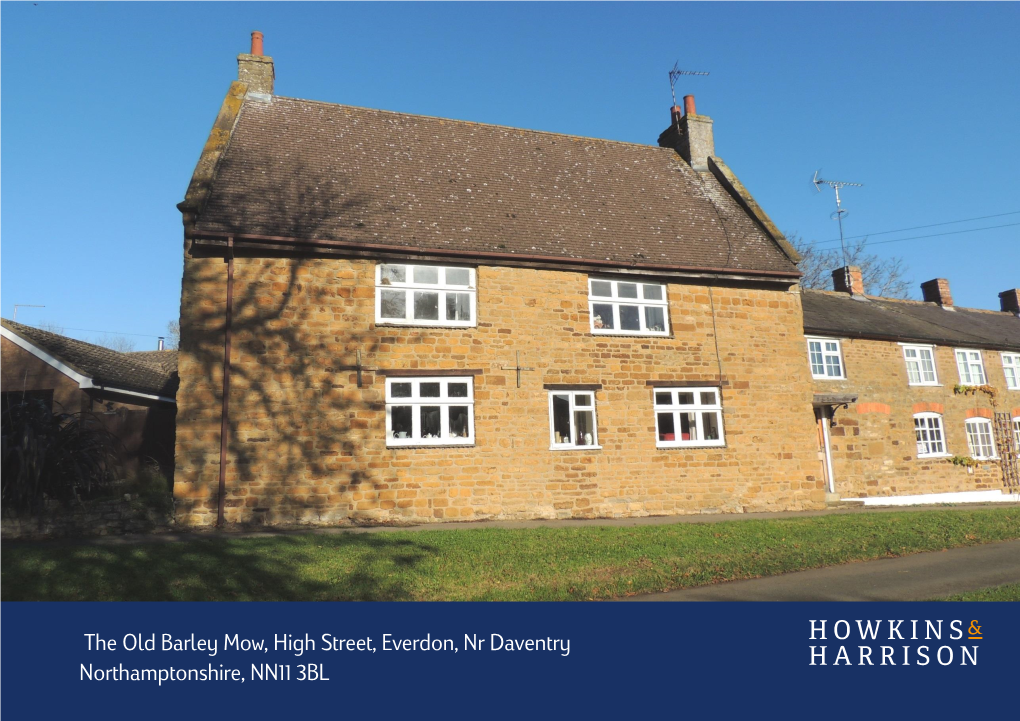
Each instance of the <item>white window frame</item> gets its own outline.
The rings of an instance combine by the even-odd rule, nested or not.
[[[1005,377],[1007,390],[1020,390],[1020,353],[1017,353],[1001,352],[1003,370]]]
[[[448,266],[432,264],[417,264],[397,262],[389,263],[378,262],[376,266],[375,325],[396,325],[442,327],[477,327],[477,296],[476,269],[462,266]],[[439,296],[439,319],[418,319],[413,317],[414,309],[414,296],[416,292],[436,292]],[[449,293],[465,293],[469,295],[471,320],[446,320],[446,300]],[[405,292],[405,318],[382,317],[382,291],[401,291]],[[414,268],[432,268],[438,271],[438,282],[434,284],[418,283],[413,281]],[[384,266],[401,266],[405,268],[406,282],[383,281],[382,271]],[[446,282],[446,274],[448,269],[465,270],[469,273],[469,282],[468,286],[452,285]]]
[[[713,386],[707,387],[653,387],[652,401],[655,429],[656,448],[664,448],[720,447],[725,446],[725,441],[721,395],[721,389]],[[683,413],[695,414],[697,439],[689,440],[675,437],[672,441],[660,440],[659,413],[672,413],[675,436],[680,435],[678,431],[681,427],[679,416]],[[715,414],[719,439],[704,440],[704,414]],[[691,404],[679,404],[678,393],[692,393],[695,401]],[[671,404],[657,404],[657,395],[661,393],[671,393]],[[715,403],[709,404],[703,403],[701,393],[713,392],[715,396]]]
[[[549,412],[550,444],[550,450],[597,450],[602,448],[598,441],[597,403],[596,390],[570,389],[568,390],[549,390],[548,407]],[[573,440],[576,434],[575,423],[575,410],[588,411],[588,406],[576,406],[576,397],[580,395],[587,395],[591,397],[592,427],[592,444],[577,445]],[[571,441],[567,443],[557,443],[555,437],[555,425],[553,401],[555,396],[565,396],[569,396],[569,417],[571,432]]]
[[[941,414],[930,412],[921,412],[913,415],[914,423],[915,441],[917,445],[917,458],[923,458],[949,457],[944,420]],[[938,440],[927,439],[921,440],[917,439],[918,431],[923,431],[927,436],[936,430],[939,436]],[[935,443],[941,444],[942,451],[931,450]],[[917,420],[922,421],[922,428],[918,428]],[[921,447],[923,443],[928,450],[922,452]],[[936,421],[933,427],[932,420]]]
[[[669,336],[670,332],[669,305],[666,284],[645,282],[638,280],[617,280],[608,278],[588,277],[590,329],[593,335],[644,336]],[[621,329],[620,306],[635,306],[639,309],[638,314],[640,328],[636,330]],[[594,307],[596,303],[612,306],[613,318],[613,328],[596,327],[596,313]],[[660,308],[663,316],[663,327],[661,331],[651,330],[647,328],[646,308]],[[593,292],[593,283],[611,283],[612,296],[596,296]],[[626,298],[619,295],[619,285],[633,285],[637,287],[638,298]],[[661,299],[645,299],[645,286],[660,288]]]
[[[981,350],[973,349],[958,348],[953,350],[961,384],[971,386],[981,386],[987,384],[987,375],[984,368]],[[980,373],[980,379],[972,377],[976,375],[975,371]],[[970,355],[976,353],[976,360]]]
[[[993,424],[991,420],[983,417],[976,417],[965,420],[965,427],[969,451],[972,458],[976,460],[990,460],[998,458],[996,449]],[[989,442],[990,455],[979,455],[975,454],[975,446],[973,436],[977,436],[980,441],[981,428],[986,429]]]
[[[839,339],[820,337],[807,337],[807,345],[809,364],[813,378],[827,380],[846,380],[846,373],[841,351],[841,343]],[[813,354],[812,344],[819,344],[818,354],[822,361],[821,366],[822,370],[820,374],[816,372]],[[838,365],[839,375],[829,375],[830,368],[829,359],[834,357]],[[826,344],[835,344],[835,350],[826,347]]]
[[[908,385],[915,386],[939,386],[937,367],[935,359],[935,347],[931,345],[905,344],[901,344],[903,351],[908,378]],[[924,376],[923,359],[921,354],[924,350],[929,354],[931,363],[932,380],[926,380]],[[918,382],[912,381],[910,377],[910,369],[911,363],[915,363],[917,367]],[[911,359],[908,354],[908,350],[916,352],[916,358]]]
[[[418,446],[458,446],[473,445],[475,441],[475,432],[473,382],[473,376],[432,376],[425,375],[416,377],[398,376],[387,377],[385,386],[386,420],[385,427],[387,447]],[[441,436],[437,438],[421,438],[420,414],[417,410],[423,406],[440,406]],[[469,406],[469,435],[465,437],[449,437],[449,413],[443,411],[452,406]],[[392,412],[393,407],[410,406],[412,410],[412,436],[407,438],[396,438],[393,434]],[[421,383],[440,383],[440,397],[421,397],[420,392]],[[410,382],[413,394],[409,397],[392,397],[392,385]],[[468,397],[449,397],[449,387],[450,383],[466,383],[468,388]]]
[[[1016,416],[1011,419],[1012,425],[1012,429],[1014,437],[1017,450],[1020,450],[1020,416]]]

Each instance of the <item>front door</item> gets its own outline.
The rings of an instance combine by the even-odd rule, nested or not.
[[[830,407],[822,406],[814,409],[816,422],[818,453],[818,457],[827,492],[835,494],[829,434],[829,429],[831,414]]]

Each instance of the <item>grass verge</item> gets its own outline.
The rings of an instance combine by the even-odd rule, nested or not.
[[[946,601],[993,602],[1020,602],[1020,584],[1008,584],[999,586],[987,588],[932,600],[937,601]]]
[[[1020,507],[973,510],[948,509],[897,513],[832,515],[812,518],[630,527],[587,526],[570,528],[446,530],[324,535],[309,534],[250,539],[222,537],[183,542],[100,545],[53,543],[5,543],[2,556],[2,600],[544,600],[589,600],[660,591],[886,557],[1020,538]]]

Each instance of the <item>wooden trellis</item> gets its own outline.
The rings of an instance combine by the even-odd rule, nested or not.
[[[1006,412],[996,412],[994,418],[994,426],[996,443],[1002,471],[1003,483],[1008,492],[1015,493],[1020,493],[1020,453],[1010,414]]]

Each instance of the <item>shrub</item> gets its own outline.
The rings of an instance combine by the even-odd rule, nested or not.
[[[18,403],[11,403],[2,414],[2,449],[0,455],[2,466],[2,509],[28,513],[38,513],[47,499],[80,500],[101,488],[112,480],[118,465],[119,442],[102,424],[98,417],[85,413],[54,413],[39,399],[27,398]]]

